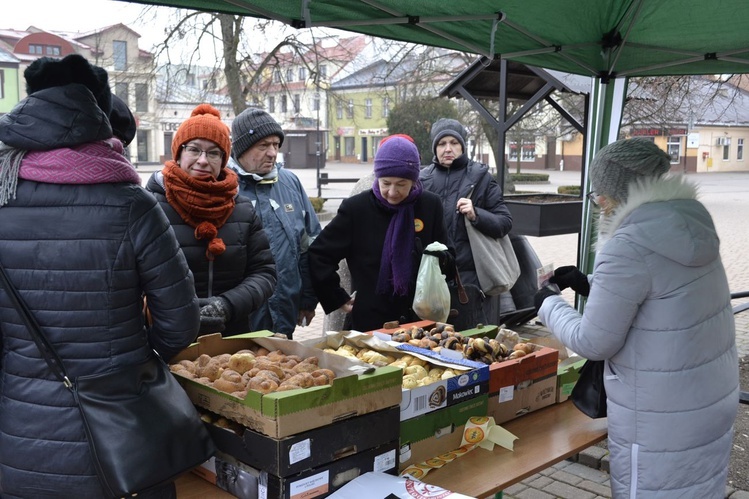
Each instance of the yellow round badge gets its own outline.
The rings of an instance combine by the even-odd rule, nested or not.
[[[479,443],[484,437],[484,432],[481,428],[477,427],[473,427],[465,430],[464,437],[465,441],[471,444]]]
[[[414,219],[415,228],[415,232],[421,232],[424,228],[424,224],[422,220],[417,218]]]

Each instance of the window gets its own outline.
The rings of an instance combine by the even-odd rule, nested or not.
[[[147,84],[135,83],[135,108],[136,112],[148,112],[148,88]]]
[[[5,79],[4,70],[0,68],[0,99],[4,99],[5,98],[5,94],[4,87]]]
[[[382,99],[382,117],[387,118],[389,115],[389,111],[390,101],[388,97],[386,97]]]
[[[326,79],[327,77],[327,65],[324,64],[319,66],[319,77],[322,79]]]
[[[29,54],[36,55],[56,56],[60,56],[61,52],[61,46],[53,45],[33,44],[29,44]]]
[[[299,68],[298,73],[299,81],[305,81],[306,79],[306,67],[302,66],[300,67]]]
[[[273,72],[273,82],[276,83],[280,83],[281,81],[281,74],[279,69],[277,67]]]
[[[174,132],[164,132],[163,136],[164,152],[164,156],[168,159],[172,159],[171,146],[173,139]]]
[[[348,103],[347,112],[347,118],[351,118],[350,119],[354,118],[354,103],[353,99],[349,99]]]
[[[353,137],[344,137],[344,155],[347,156],[354,156],[355,154],[355,138]]]
[[[125,102],[125,104],[129,106],[129,88],[128,83],[123,83],[119,82],[115,83],[114,90],[114,94]]]
[[[730,154],[730,138],[727,138],[724,143],[722,147],[722,153],[723,151],[722,159],[725,160],[729,160]]]
[[[268,109],[269,113],[274,113],[275,111],[275,97],[273,96],[269,96],[268,101]]]
[[[526,140],[521,140],[521,151],[520,161],[535,161],[535,141],[530,141]],[[518,155],[518,149],[516,140],[509,143],[509,159],[512,160],[517,161]]]
[[[667,153],[671,156],[670,163],[673,164],[678,164],[680,161],[681,137],[675,136],[669,136],[667,139]]]
[[[286,113],[287,111],[287,97],[288,96],[285,95],[281,96],[281,111],[282,113]]]
[[[314,95],[313,100],[313,106],[312,106],[314,111],[319,111],[320,109],[320,102],[321,100],[320,95],[317,91]]]
[[[343,117],[343,102],[339,100],[338,99],[336,106],[336,113],[337,119],[342,119]]]
[[[215,77],[210,77],[212,78],[205,79],[202,83],[203,89],[206,90],[215,90],[217,87],[217,83]]]
[[[113,59],[114,69],[117,71],[125,71],[127,68],[127,44],[125,41],[113,40]]]
[[[296,113],[300,113],[300,96],[299,94],[295,94],[294,96],[293,94],[293,112]]]
[[[372,118],[372,99],[369,98],[365,100],[365,118],[370,119],[368,118]]]
[[[149,161],[148,140],[148,136],[149,132],[145,130],[138,130],[136,134],[137,142],[137,161],[144,162]]]
[[[286,82],[292,82],[293,80],[293,68],[287,68],[286,73]]]
[[[192,87],[196,87],[196,79],[195,75],[191,73],[187,73],[185,76],[185,82],[186,86]]]
[[[743,153],[744,139],[742,138],[738,138],[737,141],[737,160],[739,161],[743,161]]]

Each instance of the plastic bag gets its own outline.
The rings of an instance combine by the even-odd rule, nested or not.
[[[417,316],[423,320],[429,320],[439,322],[445,322],[449,316],[450,308],[450,294],[445,276],[441,271],[438,257],[430,255],[423,254],[421,260],[417,277],[414,301],[412,307]],[[447,247],[443,243],[434,242],[425,247],[426,251],[447,251]]]

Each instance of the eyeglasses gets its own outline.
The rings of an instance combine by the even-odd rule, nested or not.
[[[598,200],[597,199],[599,195],[596,191],[591,191],[586,194],[586,196],[593,205],[598,206],[599,206]]]
[[[204,152],[208,161],[220,161],[224,155],[223,151],[218,149],[214,149],[206,151],[191,145],[182,145],[182,148],[184,151],[185,156],[192,158],[199,158]]]

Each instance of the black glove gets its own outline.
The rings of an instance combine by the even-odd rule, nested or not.
[[[447,250],[434,251],[424,250],[423,254],[434,256],[438,258],[441,272],[446,276],[446,280],[450,281],[450,280],[454,279],[456,271],[455,259],[451,252]]]
[[[223,319],[219,317],[206,316],[202,315],[200,317],[200,322],[199,335],[214,333],[218,333],[225,330],[225,323]]]
[[[561,291],[568,288],[570,288],[580,295],[587,297],[590,291],[590,286],[586,275],[579,270],[574,266],[562,266],[554,270],[554,274],[549,280],[550,283],[557,284]]]
[[[534,305],[536,314],[537,314],[542,305],[544,300],[548,297],[557,295],[558,294],[547,287],[544,287],[538,290],[534,296]]]
[[[224,324],[231,319],[231,306],[226,298],[218,297],[212,297],[205,299],[199,299],[201,321],[203,317],[219,318],[222,322]]]

